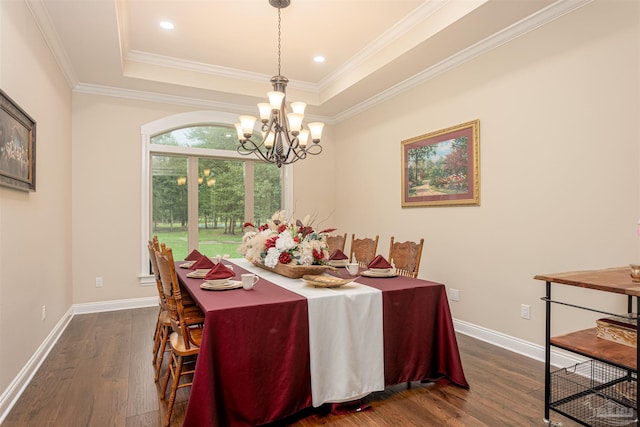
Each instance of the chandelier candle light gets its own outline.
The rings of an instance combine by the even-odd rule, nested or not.
[[[270,5],[278,9],[278,74],[270,78],[274,90],[268,93],[269,103],[258,103],[262,127],[262,139],[258,144],[252,140],[254,125],[257,119],[253,116],[239,116],[240,123],[235,124],[240,144],[237,150],[240,154],[246,155],[254,153],[260,158],[279,167],[305,158],[309,155],[316,155],[322,153],[322,146],[319,144],[324,123],[317,122],[308,124],[308,129],[303,126],[304,111],[306,106],[305,102],[291,102],[291,112],[287,114],[286,95],[286,87],[289,80],[281,74],[281,9],[290,6],[290,0],[269,0]],[[308,145],[309,135],[312,143]]]

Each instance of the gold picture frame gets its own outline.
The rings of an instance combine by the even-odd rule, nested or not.
[[[480,206],[480,185],[479,120],[473,120],[459,125],[415,137],[401,142],[402,200],[402,207],[437,206],[455,206],[459,205]]]

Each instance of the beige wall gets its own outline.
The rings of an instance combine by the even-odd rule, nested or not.
[[[538,298],[544,294],[544,283],[532,280],[535,274],[626,265],[640,259],[635,231],[639,204],[638,164],[640,140],[639,123],[640,35],[638,2],[595,2],[368,111],[335,127],[335,137],[338,142],[337,180],[356,192],[337,192],[338,220],[341,229],[361,235],[381,234],[380,253],[387,254],[390,234],[401,240],[426,238],[420,277],[435,280],[460,290],[460,301],[450,303],[455,318],[532,342],[543,344],[544,306]],[[480,119],[481,149],[481,207],[400,208],[400,141],[475,119]],[[574,310],[567,313],[557,331],[585,325],[594,326],[592,318]],[[600,295],[573,288],[570,293],[560,292],[585,303],[600,301]],[[531,321],[520,318],[520,304],[531,305]],[[627,307],[609,299],[604,307],[619,311]]]
[[[36,121],[37,138],[36,151],[37,156],[36,191],[31,193],[0,187],[0,326],[0,395],[6,389],[71,305],[71,130],[71,92],[47,47],[24,2],[2,1],[0,5],[0,88]],[[46,305],[46,320],[41,320],[42,305]]]
[[[139,284],[140,266],[141,218],[141,125],[169,115],[185,111],[184,107],[180,107],[73,92],[73,118],[72,207],[73,229],[72,235],[73,283],[73,303],[84,303],[153,296],[158,294],[155,286],[144,287]],[[103,288],[95,288],[95,277],[103,277]]]

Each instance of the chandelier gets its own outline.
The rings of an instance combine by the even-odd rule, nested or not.
[[[278,9],[278,74],[270,79],[274,91],[268,92],[269,103],[259,103],[258,107],[262,124],[261,129],[262,133],[261,142],[252,141],[254,125],[257,119],[253,116],[239,116],[240,123],[235,124],[240,144],[237,150],[240,154],[246,155],[254,153],[260,158],[267,162],[275,164],[279,169],[282,165],[291,164],[310,155],[316,155],[322,152],[320,140],[324,123],[317,122],[308,124],[306,128],[303,124],[304,112],[306,106],[305,102],[292,102],[290,106],[292,111],[288,113],[286,102],[286,87],[289,80],[281,74],[281,9],[290,6],[290,0],[269,0],[270,5]],[[311,144],[309,145],[309,137],[311,137]]]

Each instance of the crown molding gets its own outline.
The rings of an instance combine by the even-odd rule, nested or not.
[[[72,88],[78,84],[78,79],[72,66],[68,56],[52,23],[50,16],[45,8],[43,0],[24,0],[33,17],[45,41],[53,55],[55,60],[63,74],[70,88]]]
[[[124,57],[124,61],[131,61],[156,66],[200,73],[246,81],[250,81],[260,83],[268,82],[272,76],[264,74],[230,68],[181,59],[134,50],[128,50]],[[307,91],[317,95],[319,92],[319,86],[311,83],[296,80],[288,83],[287,87]]]
[[[202,99],[152,92],[91,84],[79,83],[73,88],[73,92],[105,96],[135,100],[186,106],[233,112],[240,114],[248,113],[249,108],[243,105],[219,102]]]

